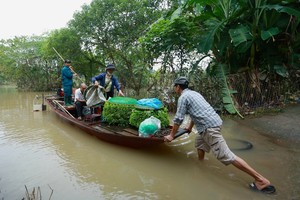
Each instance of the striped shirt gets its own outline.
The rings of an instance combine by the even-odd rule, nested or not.
[[[220,126],[222,125],[222,121],[220,117],[211,106],[204,98],[200,93],[193,91],[189,89],[184,89],[181,94],[181,95],[178,100],[177,109],[177,111],[173,121],[175,125],[176,124],[179,125],[183,122],[185,115],[185,114],[189,114],[196,127],[197,131],[200,133],[209,128]]]

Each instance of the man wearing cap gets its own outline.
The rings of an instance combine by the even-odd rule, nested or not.
[[[271,185],[269,180],[264,177],[247,164],[244,160],[237,156],[230,150],[221,134],[222,121],[220,117],[200,93],[188,89],[188,80],[184,77],[179,77],[174,82],[174,90],[179,96],[176,115],[173,120],[174,124],[172,129],[169,135],[165,136],[165,141],[170,142],[174,139],[175,134],[183,121],[186,114],[190,115],[191,120],[186,129],[187,129],[190,133],[194,124],[198,133],[195,139],[195,147],[197,148],[199,160],[204,160],[205,152],[210,152],[211,150],[216,158],[225,165],[232,164],[239,169],[245,172],[254,178],[254,182],[249,185],[251,189],[252,189],[266,193],[273,193],[276,191],[275,187]]]
[[[73,76],[77,76],[77,75],[72,68],[70,60],[65,60],[64,65],[61,72],[62,82],[63,87],[64,91],[64,100],[65,106],[71,106],[72,104],[72,90],[73,80]]]
[[[112,75],[114,74],[113,73],[116,69],[116,67],[112,64],[108,64],[106,67],[106,72],[104,73],[102,73],[92,78],[92,80],[93,84],[97,87],[100,85],[104,88],[106,99],[110,99],[109,98],[114,96],[114,88],[116,88],[118,95],[123,96],[124,96],[123,92],[120,90],[120,86],[118,81],[116,77]]]

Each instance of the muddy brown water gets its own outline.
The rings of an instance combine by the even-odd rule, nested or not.
[[[206,155],[205,162],[199,162],[194,147],[194,141],[195,133],[185,135],[169,144],[163,145],[153,149],[139,150],[118,146],[104,142],[69,125],[60,120],[49,108],[45,111],[33,112],[33,100],[38,93],[18,92],[12,87],[0,87],[0,199],[8,200],[21,199],[25,196],[25,185],[30,190],[35,187],[40,187],[43,199],[48,199],[52,188],[53,194],[51,199],[71,200],[92,199],[173,199],[183,200],[190,199],[220,200],[243,199],[300,199],[299,183],[300,166],[300,148],[292,148],[276,143],[273,138],[264,136],[251,127],[246,126],[229,119],[225,119],[222,132],[230,147],[234,149],[244,147],[236,139],[251,142],[254,147],[249,150],[233,150],[236,154],[243,158],[252,166],[272,181],[277,188],[277,193],[273,195],[266,195],[251,191],[247,186],[253,179],[231,166],[225,167],[210,154]]]

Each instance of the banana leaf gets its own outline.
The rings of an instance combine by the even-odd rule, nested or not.
[[[239,53],[243,53],[247,51],[251,46],[253,41],[253,37],[250,33],[250,30],[248,26],[246,26],[240,25],[240,26],[234,29],[230,29],[229,32],[230,37],[233,43],[233,44],[236,48]]]
[[[223,64],[219,64],[218,66],[217,64],[216,75],[221,81],[222,85],[222,98],[224,106],[225,109],[231,114],[237,114],[242,118],[244,118],[239,112],[237,108],[235,107],[234,102],[232,97],[232,93],[233,94],[238,92],[234,90],[231,90],[228,86],[227,82],[227,78],[226,74],[227,74],[225,67],[227,67]]]
[[[235,47],[236,47],[241,44],[245,42],[250,41],[254,38],[251,36],[249,27],[247,26],[240,25],[240,26],[234,29],[230,29],[229,32],[230,36]]]
[[[221,30],[226,22],[225,20],[221,21],[215,18],[211,18],[205,22],[205,25],[208,27],[210,27],[207,33],[203,34],[201,37],[201,41],[199,42],[199,46],[198,48],[200,52],[209,52],[212,48],[213,43],[214,45],[214,39],[219,30]]]
[[[280,33],[279,29],[277,27],[273,27],[265,31],[263,29],[261,32],[261,38],[264,40],[266,40]]]
[[[264,9],[270,9],[268,10],[274,9],[278,12],[282,13],[286,13],[290,15],[292,15],[296,17],[297,23],[299,23],[300,19],[300,11],[296,9],[289,7],[287,7],[276,4],[277,5],[266,5],[261,7]]]

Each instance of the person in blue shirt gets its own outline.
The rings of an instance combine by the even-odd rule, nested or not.
[[[275,187],[270,184],[270,181],[256,171],[244,160],[233,153],[226,144],[226,142],[221,133],[222,120],[212,107],[204,98],[201,94],[188,88],[189,81],[184,77],[179,77],[174,82],[174,90],[179,96],[176,113],[173,121],[174,125],[169,135],[165,136],[164,139],[167,142],[171,142],[183,121],[186,114],[189,114],[191,120],[186,128],[190,133],[194,125],[198,133],[195,139],[195,147],[197,150],[199,160],[204,160],[205,153],[212,152],[217,159],[225,165],[231,164],[242,171],[254,178],[254,182],[249,185],[251,189],[265,193],[273,193],[276,191]]]
[[[65,106],[71,106],[72,104],[72,90],[73,80],[73,76],[77,76],[77,75],[72,68],[70,60],[65,60],[64,65],[61,71],[61,75],[63,88],[64,92],[64,100]]]
[[[106,67],[106,72],[93,77],[92,80],[92,82],[97,88],[99,85],[103,87],[104,93],[104,94],[106,97],[106,99],[110,99],[109,98],[114,96],[114,89],[116,89],[118,93],[118,95],[123,96],[125,96],[124,95],[120,88],[120,85],[117,79],[113,74],[113,73],[116,69],[116,67],[112,64],[108,64]]]

